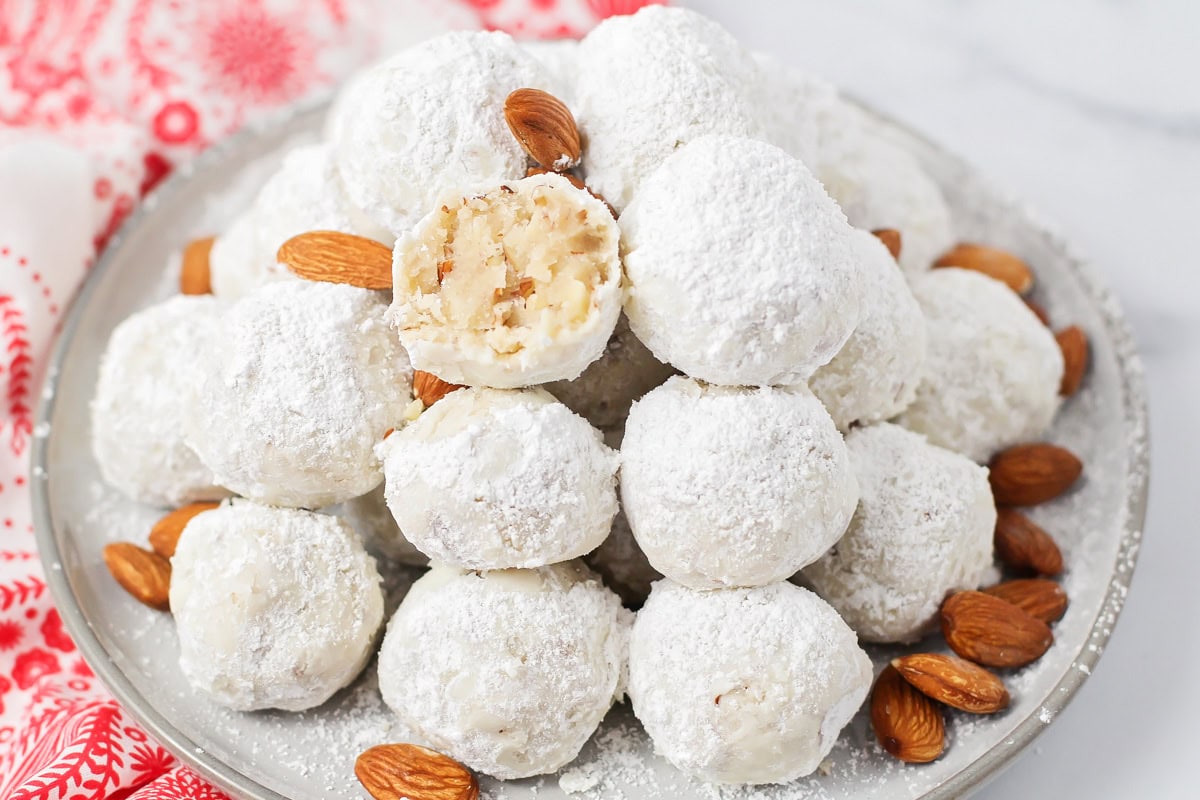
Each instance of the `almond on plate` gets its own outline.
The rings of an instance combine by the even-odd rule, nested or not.
[[[184,506],[169,513],[154,524],[149,535],[149,542],[154,552],[166,559],[170,559],[174,554],[179,537],[190,520],[202,512],[214,509],[219,506],[220,502],[198,502]]]
[[[191,241],[185,246],[182,256],[180,276],[180,293],[187,295],[197,295],[212,294],[211,286],[210,253],[215,241],[215,237],[206,237]]]
[[[934,261],[934,268],[947,267],[955,267],[979,272],[1002,282],[1019,295],[1024,295],[1032,289],[1034,284],[1034,275],[1029,266],[1021,259],[1009,252],[1001,249],[972,243],[960,243]]]
[[[899,259],[902,247],[902,235],[899,230],[891,229],[875,229],[870,232],[882,241],[887,248],[894,259]]]
[[[1064,448],[1046,443],[1019,444],[1000,452],[991,458],[989,479],[997,506],[1032,506],[1054,499],[1070,489],[1082,474],[1083,464],[1074,454]]]
[[[1056,582],[1043,578],[1028,578],[1011,580],[979,590],[985,593],[1011,603],[1036,618],[1048,624],[1056,621],[1062,617],[1068,606],[1068,595]]]
[[[1063,356],[1064,370],[1059,393],[1064,397],[1070,397],[1078,391],[1087,370],[1089,359],[1089,345],[1087,335],[1077,326],[1071,326],[1056,333],[1055,337]]]
[[[169,561],[156,553],[126,542],[107,544],[103,550],[103,559],[108,569],[118,584],[141,603],[157,610],[168,611],[171,568]]]
[[[356,776],[367,792],[376,800],[477,800],[479,793],[478,781],[469,770],[456,760],[430,749],[412,744],[383,744],[368,749],[357,758],[354,769]]]
[[[997,514],[994,541],[997,556],[1004,564],[1016,570],[1027,571],[1046,576],[1055,576],[1063,571],[1063,558],[1060,550],[1051,536],[1024,514],[1012,508],[999,508]]]
[[[958,657],[932,653],[919,653],[900,657],[892,660],[891,664],[904,679],[928,697],[951,707],[971,713],[982,714],[995,713],[1008,707],[1010,700],[1009,693],[1000,678],[982,667]]]
[[[955,654],[982,665],[1000,668],[1014,668],[1024,666],[1040,658],[1053,643],[1053,635],[1045,623],[1014,605],[994,596],[976,591],[962,591],[952,595],[944,601],[941,610],[941,628],[946,641]]]
[[[905,680],[894,666],[888,666],[881,672],[872,691],[870,702],[870,712],[873,729],[880,744],[887,752],[903,761],[911,763],[926,763],[937,759],[944,751],[945,739],[943,712],[940,706]]]

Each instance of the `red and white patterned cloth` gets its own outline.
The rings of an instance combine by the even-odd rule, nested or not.
[[[81,658],[52,605],[34,548],[28,485],[28,447],[43,364],[62,313],[98,251],[137,202],[178,163],[259,115],[319,92],[375,58],[444,29],[463,27],[497,28],[526,36],[561,37],[581,34],[606,15],[631,12],[653,0],[115,0],[0,0],[0,798],[7,800],[57,800],[225,798],[156,743],[111,699]]]

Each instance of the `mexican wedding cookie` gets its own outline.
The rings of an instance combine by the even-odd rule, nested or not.
[[[331,125],[336,161],[350,200],[381,226],[399,235],[438,205],[440,195],[450,188],[463,188],[518,178],[526,174],[527,156],[505,123],[503,108],[508,94],[522,87],[552,89],[554,84],[536,59],[522,50],[507,34],[496,32],[455,32],[427,40],[372,68],[352,89],[354,119]]]
[[[378,448],[384,460],[387,503],[406,538],[433,560],[472,569],[494,569],[541,566],[578,557],[596,548],[608,534],[618,506],[616,490],[617,454],[605,446],[598,431],[542,390],[508,391],[468,387],[447,395],[410,424],[388,437]]]
[[[888,419],[903,411],[915,398],[927,347],[924,316],[901,271],[885,245],[875,235],[858,229],[854,234],[855,249],[865,280],[861,322],[831,363],[819,368],[809,381],[810,388],[824,404],[840,430],[846,431],[850,425]]]
[[[928,271],[934,260],[954,244],[954,237],[949,209],[940,189],[910,152],[889,138],[888,124],[869,116],[866,112],[844,100],[839,100],[816,118],[821,129],[819,159],[813,170],[854,226],[869,230],[887,228],[899,230],[904,240],[899,262],[906,273],[916,275]]]
[[[884,423],[855,429],[845,439],[861,492],[861,501],[846,533],[826,555],[803,570],[803,577],[864,640],[875,642],[912,642],[922,637],[932,627],[943,599],[952,591],[977,588],[992,565],[996,511],[985,468],[960,455],[926,443],[924,437],[895,425]]]
[[[664,8],[656,5],[645,8],[631,16],[614,16],[602,22],[579,45],[575,90],[578,123],[588,142],[584,156],[588,185],[621,212],[641,185],[676,148],[703,135],[716,133],[756,138],[763,130],[750,88],[757,71],[753,59],[735,39],[717,23],[689,10]]]
[[[180,664],[187,681],[222,705],[238,710],[273,708],[296,711],[318,706],[355,678],[367,662],[385,610],[379,574],[349,525],[334,517],[299,510],[271,508],[240,500],[192,518],[184,530],[172,560],[170,603],[180,643]]]
[[[223,305],[212,297],[179,296],[131,315],[114,330],[101,360],[97,385],[91,408],[92,451],[104,479],[132,499],[153,505],[172,506],[225,497],[229,493],[217,485],[213,474],[185,442],[182,434],[186,413],[182,399],[192,382],[195,359],[206,349]]]
[[[1054,337],[1022,300],[1002,283],[972,271],[942,267],[912,281],[913,292],[927,319],[928,353],[915,401],[895,421],[926,436],[931,443],[953,450],[981,463],[1003,448],[1040,437],[1050,425],[1059,406],[1059,388],[1064,367],[1062,355]]]
[[[629,287],[626,311],[633,331],[657,357],[693,377],[716,384],[765,385],[797,383],[834,357],[858,324],[864,283],[853,241],[853,231],[840,210],[802,163],[772,145],[752,140],[716,136],[699,138],[675,152],[642,186],[621,218],[622,248]]]
[[[635,403],[629,417],[622,446],[621,492],[624,510],[635,537],[652,566],[670,578],[696,589],[761,585],[785,579],[823,554],[844,533],[859,497],[843,440],[823,406],[804,386],[757,389],[711,386],[676,376]]]
[[[842,728],[852,719],[869,691],[873,666],[852,632],[832,608],[813,593],[785,582],[757,588],[697,592],[669,581],[659,581],[635,621],[630,641],[629,694],[634,711],[660,753],[683,772],[707,782],[733,784],[784,783],[813,772],[832,749]]]
[[[318,508],[357,497],[375,488],[381,479],[381,464],[372,449],[386,430],[402,423],[412,377],[404,351],[384,322],[385,302],[378,293],[343,285],[302,281],[266,284],[229,308],[210,346],[197,354],[200,379],[193,392],[185,424],[186,439],[221,484],[245,497],[272,505]]]
[[[474,769],[505,780],[553,772],[575,758],[615,700],[624,693],[624,671],[630,614],[597,577],[577,561],[536,569],[474,573],[437,565],[413,585],[389,624],[379,657],[379,685],[384,700],[407,726],[432,745]]]
[[[286,155],[279,169],[262,188],[251,207],[214,244],[210,260],[213,291],[218,296],[235,299],[244,295],[266,282],[294,277],[277,262],[277,251],[284,242],[296,235],[313,230],[328,230],[361,235],[391,246],[395,239],[352,205],[346,196],[328,145],[308,145],[295,148]]]
[[[622,299],[618,226],[604,204],[559,175],[543,174],[496,186],[479,194],[444,196],[437,209],[397,242],[394,253],[394,300],[389,315],[415,366],[452,383],[511,388],[575,378],[603,352],[619,316]]]

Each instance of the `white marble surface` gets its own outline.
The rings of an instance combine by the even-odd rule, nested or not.
[[[1193,798],[1199,795],[1194,779],[1200,705],[1200,558],[1197,403],[1200,395],[1200,189],[1200,6],[1195,0],[1056,0],[883,2],[879,0],[838,3],[816,0],[697,0],[688,4],[720,19],[742,39],[819,73],[930,135],[1030,202],[1096,263],[1121,297],[1145,358],[1150,396],[1153,462],[1147,534],[1129,602],[1099,668],[1067,710],[1022,757],[977,796],[981,798]]]

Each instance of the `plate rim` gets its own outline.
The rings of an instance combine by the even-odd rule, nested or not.
[[[1107,647],[1124,606],[1138,558],[1145,525],[1150,473],[1148,408],[1143,369],[1128,319],[1114,291],[1069,241],[1028,206],[956,154],[920,132],[846,93],[846,97],[974,178],[992,198],[1062,253],[1069,269],[1087,293],[1112,342],[1120,379],[1123,423],[1131,428],[1131,437],[1125,443],[1130,460],[1129,475],[1141,477],[1139,485],[1130,487],[1124,526],[1102,602],[1065,674],[1055,683],[1039,709],[1020,721],[1001,745],[994,746],[921,796],[919,800],[951,800],[979,790],[1037,738],[1075,697]],[[38,405],[30,457],[32,511],[35,541],[51,596],[66,627],[88,666],[128,713],[184,764],[228,793],[251,800],[290,800],[204,750],[154,708],[106,651],[85,616],[65,570],[50,507],[47,462],[61,365],[75,336],[84,308],[113,263],[120,244],[163,199],[181,193],[196,172],[217,166],[244,143],[294,118],[326,111],[334,94],[331,90],[276,112],[227,136],[176,170],[123,221],[71,300],[64,322],[49,354]],[[1040,719],[1044,709],[1053,714],[1050,723]]]

